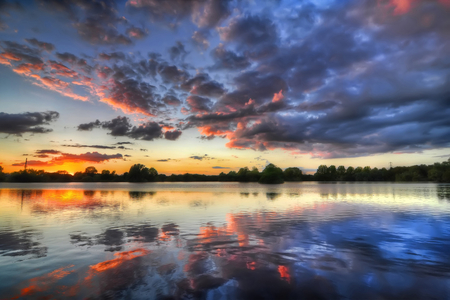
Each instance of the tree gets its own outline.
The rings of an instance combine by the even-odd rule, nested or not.
[[[84,173],[89,176],[93,177],[94,175],[98,173],[97,169],[93,166],[90,166],[86,168]]]
[[[153,168],[148,169],[145,165],[141,164],[134,164],[130,169],[128,175],[128,180],[132,182],[157,181],[156,180],[158,176],[158,172]]]
[[[149,170],[148,169],[145,165],[141,164],[133,164],[135,165],[131,166],[128,174],[128,178],[130,182],[139,182],[146,181],[146,178],[145,178],[148,173]]]
[[[302,179],[302,172],[299,168],[295,167],[288,167],[290,168],[286,168],[283,173],[284,179],[286,181],[301,181]]]
[[[342,165],[337,168],[337,180],[344,180],[346,171],[345,166]]]
[[[278,167],[271,163],[266,166],[266,167],[261,174],[260,178],[259,183],[272,184],[277,184],[284,183],[283,174],[282,168],[278,168]]]
[[[321,181],[329,180],[329,178],[328,167],[325,165],[320,165],[317,170],[314,176],[316,180]]]
[[[334,165],[330,165],[332,166],[328,167],[328,173],[329,179],[327,180],[337,180],[337,171],[335,166]]]

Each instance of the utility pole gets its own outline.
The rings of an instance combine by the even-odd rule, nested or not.
[[[26,159],[24,167],[25,172],[27,168],[27,157]]]
[[[390,164],[390,169],[392,169],[392,162],[388,163]]]

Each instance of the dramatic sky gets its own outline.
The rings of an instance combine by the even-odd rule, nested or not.
[[[20,170],[26,157],[30,167],[49,171],[66,170],[72,173],[93,165],[99,170],[108,169],[122,173],[135,163],[142,163],[163,173],[195,173],[216,174],[246,166],[263,168],[269,161],[281,167],[298,166],[308,172],[323,164],[382,167],[419,164],[447,160],[450,150],[450,0],[300,0],[296,1],[142,0],[114,1],[62,0],[10,1],[0,0],[0,162],[6,171]]]

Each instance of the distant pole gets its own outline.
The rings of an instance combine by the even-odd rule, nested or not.
[[[28,169],[27,168],[27,157],[26,159],[24,167],[24,170]]]
[[[390,164],[390,169],[392,169],[392,162],[388,163]]]

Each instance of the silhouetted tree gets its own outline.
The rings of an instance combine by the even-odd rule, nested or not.
[[[302,172],[299,168],[295,167],[289,167],[284,170],[283,175],[285,181],[301,181],[302,179]]]
[[[282,169],[278,167],[271,163],[266,166],[266,167],[261,174],[260,178],[259,183],[270,184],[279,184],[284,182]]]
[[[157,181],[156,180],[158,176],[158,172],[153,168],[148,169],[145,165],[141,164],[134,164],[130,169],[128,175],[128,180],[132,182]]]

